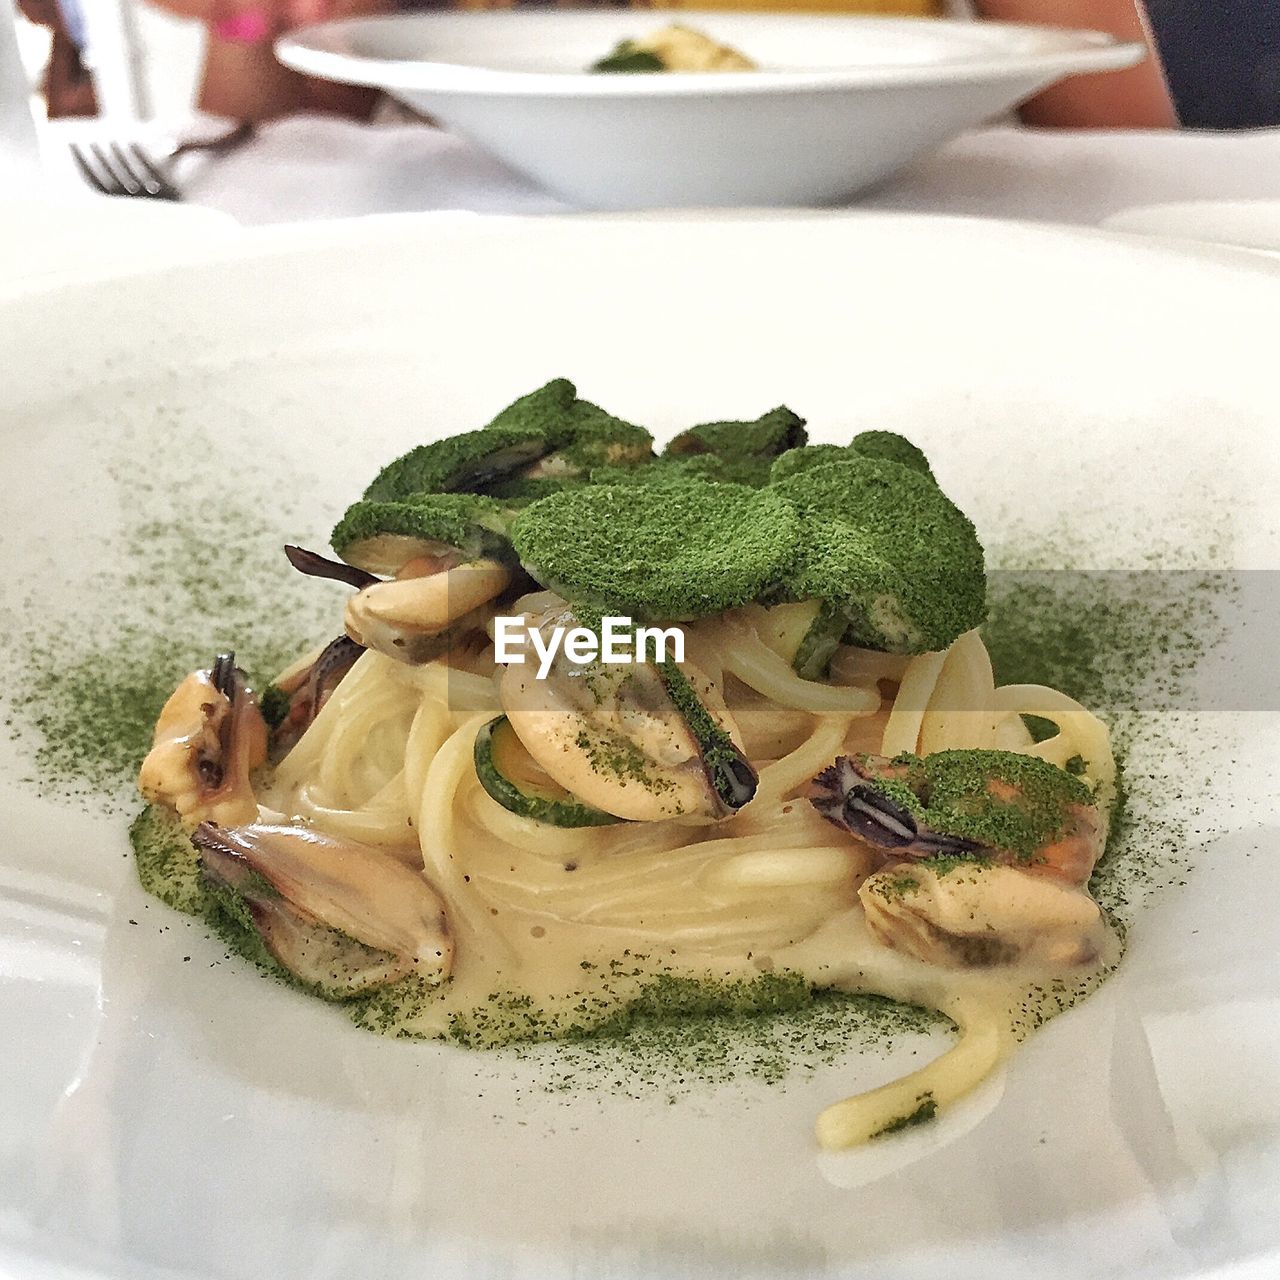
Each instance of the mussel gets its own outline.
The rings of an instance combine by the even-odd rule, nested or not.
[[[254,928],[275,960],[301,981],[333,999],[351,996],[414,974],[435,985],[452,971],[453,947],[442,900],[420,874],[383,850],[300,827],[253,824],[233,827],[204,822],[192,834],[207,879],[243,908],[235,913]]]

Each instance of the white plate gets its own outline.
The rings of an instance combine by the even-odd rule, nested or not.
[[[631,12],[419,14],[336,22],[292,33],[277,44],[280,58],[297,69],[331,79],[383,88],[480,145],[569,201],[590,208],[808,204],[834,202],[885,178],[919,153],[999,113],[1064,75],[1128,67],[1143,57],[1141,47],[1098,34],[990,23],[681,11],[678,19],[740,49],[762,65],[760,72],[701,75],[584,74],[586,68],[624,38],[635,37],[670,20],[667,16]]]
[[[1226,201],[1202,200],[1167,203],[1132,207],[1113,214],[1102,224],[1109,229],[1274,252],[1280,252],[1280,200]]]
[[[239,233],[239,226],[225,214],[191,205],[139,199],[115,199],[83,193],[52,190],[22,198],[0,199],[0,293],[38,289],[89,273],[104,274],[184,259]]]
[[[1188,788],[1207,774],[1230,786],[1233,807],[1201,806],[1196,873],[1138,920],[1129,957],[1100,994],[1039,1032],[992,1086],[936,1125],[843,1157],[818,1157],[810,1128],[818,1106],[893,1069],[871,1054],[775,1089],[699,1091],[682,1100],[538,1092],[530,1070],[444,1046],[387,1042],[356,1030],[336,1012],[261,979],[137,887],[119,815],[33,793],[23,750],[0,742],[0,1020],[7,1052],[0,1078],[0,1273],[25,1277],[383,1280],[391,1276],[690,1278],[819,1276],[965,1280],[1275,1275],[1280,1262],[1280,877],[1274,876],[1276,717],[1255,711],[1182,730]],[[0,320],[6,364],[4,576],[1,615],[75,654],[87,639],[58,621],[99,576],[124,569],[117,535],[162,506],[225,513],[257,508],[253,524],[212,557],[236,581],[287,535],[315,540],[384,459],[415,440],[479,423],[507,399],[557,372],[576,376],[584,393],[659,430],[790,401],[829,440],[872,425],[910,432],[990,542],[1070,524],[1095,565],[1130,563],[1151,543],[1255,567],[1280,564],[1273,338],[1280,320],[1280,268],[1249,255],[1174,255],[1103,236],[980,222],[866,216],[835,220],[439,222],[336,230],[331,245],[253,250],[117,285],[72,287],[7,303]],[[92,610],[84,626],[109,639],[153,597],[145,581]],[[9,648],[8,692],[33,678],[20,646]],[[188,624],[212,644],[223,620],[218,610]],[[197,543],[168,558],[179,577]],[[1214,554],[1206,529],[1236,540]]]

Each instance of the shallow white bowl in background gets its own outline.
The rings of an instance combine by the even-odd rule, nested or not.
[[[276,46],[286,65],[327,79],[382,88],[487,150],[572,203],[591,209],[835,203],[885,178],[921,152],[1003,111],[1065,75],[1123,68],[1142,59],[1141,45],[1117,43],[1106,35],[1007,24],[833,16],[685,12],[674,15],[619,11],[425,14],[340,21],[294,32]],[[586,74],[585,69],[619,41],[664,25],[672,16],[740,49],[762,65],[758,72],[701,74]]]

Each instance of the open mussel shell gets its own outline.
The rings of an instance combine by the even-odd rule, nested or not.
[[[275,761],[279,761],[294,747],[319,714],[330,697],[364,652],[363,647],[343,633],[332,641],[323,649],[312,664],[276,686],[278,693],[288,698],[283,711],[274,721],[270,736],[270,756]]]
[[[893,777],[895,768],[892,762],[873,757],[859,758],[842,756],[815,777],[811,786],[811,801],[819,813],[836,825],[883,851],[912,857],[972,853],[982,848],[978,841],[934,831],[884,791],[879,784],[878,769]]]
[[[353,995],[413,974],[431,983],[442,981],[452,968],[453,948],[441,899],[419,874],[382,850],[298,827],[255,824],[230,828],[204,823],[192,834],[206,874],[214,885],[230,892],[246,909],[247,917],[272,955],[298,979],[335,999]]]

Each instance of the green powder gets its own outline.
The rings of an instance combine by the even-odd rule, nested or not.
[[[639,48],[630,40],[623,40],[617,44],[611,52],[590,66],[589,71],[603,73],[633,73],[662,72],[666,70],[666,65],[659,56],[651,51]]]
[[[650,455],[652,438],[646,429],[614,417],[590,402],[578,399],[573,383],[559,377],[507,406],[485,427],[421,444],[385,467],[365,490],[364,498],[395,501],[418,495],[459,491],[484,492],[497,488],[509,496],[522,496],[518,485],[515,491],[508,486],[527,468],[552,454],[571,470],[588,470],[618,457],[642,458]]]
[[[566,436],[567,414],[576,397],[576,387],[566,379],[558,378],[507,406],[487,426],[438,439],[417,446],[385,466],[368,486],[363,495],[368,500],[398,501],[417,493],[436,493],[474,489],[530,464],[552,451]]]
[[[675,786],[669,779],[654,776],[649,759],[628,737],[595,729],[584,720],[575,740],[575,746],[586,755],[591,770],[599,776],[613,779],[621,788],[633,783],[655,795],[672,790]]]
[[[926,455],[914,443],[897,433],[881,430],[869,430],[855,435],[849,447],[855,454],[896,462],[932,479],[932,471]]]
[[[233,649],[257,689],[306,648],[339,630],[344,587],[305,579],[291,570],[281,550],[292,528],[287,511],[258,500],[241,486],[200,507],[177,484],[128,464],[103,468],[115,484],[124,526],[64,605],[50,606],[34,589],[23,606],[0,623],[0,637],[9,653],[20,656],[25,677],[5,690],[5,724],[33,760],[32,782],[43,795],[116,811],[125,804],[163,703],[189,671],[210,666],[217,652]],[[171,466],[178,466],[184,451],[175,431]]]
[[[197,851],[170,810],[148,804],[135,818],[129,830],[139,880],[145,890],[185,914],[199,915],[204,913],[209,904],[207,888],[201,875]]]
[[[632,467],[609,466],[594,468],[587,479],[593,484],[673,485],[689,479],[702,479],[719,483],[745,485],[749,487],[763,487],[769,484],[773,457],[752,455],[734,456],[706,453],[704,454],[666,455]]]
[[[552,1092],[568,1092],[588,1085],[614,1096],[638,1097],[657,1090],[672,1098],[701,1087],[746,1082],[778,1084],[788,1079],[804,1078],[857,1054],[889,1054],[910,1036],[942,1031],[952,1024],[935,1012],[873,996],[814,988],[795,975],[767,975],[750,982],[722,983],[674,977],[657,980],[629,1005],[612,1013],[598,1029],[560,1042],[551,1051],[535,1045],[519,1045],[507,1050],[514,1057],[539,1061],[547,1072],[541,1086]]]
[[[922,652],[941,649],[982,620],[985,611],[983,551],[971,522],[928,477],[897,463],[868,457],[824,464],[774,482],[766,492],[779,495],[792,505],[803,521],[797,553],[784,579],[789,599],[823,599],[844,611],[850,621],[850,642],[897,652]]]
[[[685,478],[670,485],[593,486],[545,498],[524,510],[514,523],[512,539],[522,562],[537,580],[560,591],[571,603],[648,620],[665,621],[705,616],[750,602],[779,577],[795,546],[799,522],[792,508],[769,491]]]
[[[932,479],[932,472],[926,455],[913,443],[897,433],[873,430],[858,434],[849,445],[817,444],[792,449],[779,455],[771,465],[771,480],[780,481],[796,474],[830,462],[849,461],[860,457],[873,458],[897,463]]]
[[[1044,683],[1063,691],[1104,717],[1140,707],[1160,710],[1181,704],[1199,661],[1223,635],[1216,617],[1217,605],[1228,586],[1222,574],[1165,574],[1150,571],[1087,573],[1009,572],[990,575],[988,586],[989,620],[982,630],[1000,683]]]
[[[938,1108],[936,1101],[931,1094],[927,1092],[919,1097],[919,1105],[909,1113],[894,1119],[871,1135],[874,1138],[890,1135],[926,1122],[936,1117]]]
[[[555,1094],[590,1087],[610,1096],[643,1097],[658,1091],[673,1099],[701,1087],[747,1082],[777,1084],[789,1078],[802,1078],[855,1054],[890,1052],[907,1037],[951,1028],[951,1022],[936,1012],[870,995],[856,995],[817,987],[795,973],[766,973],[752,979],[720,979],[652,970],[649,957],[628,955],[605,966],[597,982],[558,1013],[549,1014],[524,997],[496,994],[484,1005],[452,1020],[451,1039],[468,1047],[496,1050],[505,1057],[541,1066],[538,1088]]]
[[[770,459],[789,450],[805,446],[807,439],[804,420],[785,406],[778,406],[752,421],[721,421],[697,425],[680,433],[668,443],[665,453],[673,456],[686,455],[715,454],[731,459]]]

